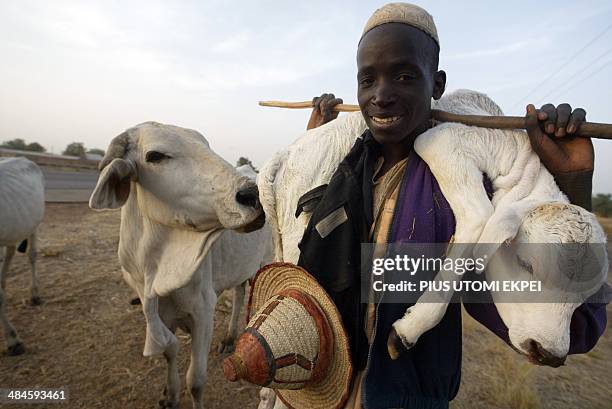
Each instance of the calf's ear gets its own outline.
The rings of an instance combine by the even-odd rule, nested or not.
[[[89,201],[90,208],[98,210],[119,208],[125,204],[130,192],[130,182],[136,178],[136,170],[133,163],[124,159],[116,158],[101,171],[98,181]]]

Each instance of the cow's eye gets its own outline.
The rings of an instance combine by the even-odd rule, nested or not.
[[[165,159],[171,158],[169,156],[163,153],[156,151],[149,151],[148,153],[147,151],[145,158],[146,162],[153,163],[157,163]]]
[[[532,265],[526,261],[522,259],[517,255],[517,257],[516,255],[517,261],[520,267],[527,272],[533,275],[534,274]]]

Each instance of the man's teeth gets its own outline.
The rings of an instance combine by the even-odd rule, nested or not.
[[[380,117],[372,116],[373,121],[379,123],[390,123],[400,119],[400,116],[387,117],[385,118]]]

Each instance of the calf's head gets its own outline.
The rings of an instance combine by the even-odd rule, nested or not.
[[[593,214],[577,206],[561,203],[548,203],[533,209],[523,220],[514,239],[499,248],[487,265],[488,279],[538,281],[542,283],[540,292],[505,295],[503,301],[494,295],[496,305],[501,317],[508,328],[510,341],[515,349],[538,363],[555,367],[563,364],[570,347],[570,325],[573,313],[584,300],[605,285],[608,268],[608,261],[605,248],[606,236]]]
[[[264,215],[259,201],[257,187],[253,178],[241,174],[231,165],[211,150],[208,142],[198,131],[152,122],[147,122],[129,129],[112,140],[100,165],[101,174],[90,200],[90,207],[94,209],[112,209],[121,207],[127,202],[131,189],[135,190],[137,206],[143,215],[157,222],[170,227],[201,231],[217,228],[225,228],[243,231],[251,231],[263,226]]]

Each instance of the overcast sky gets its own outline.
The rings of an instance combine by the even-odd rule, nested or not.
[[[240,156],[248,156],[259,167],[277,150],[291,143],[305,128],[309,112],[257,107],[258,99],[306,100],[325,91],[333,92],[349,103],[356,103],[356,46],[366,19],[383,1],[255,1],[249,2],[205,1],[0,1],[0,141],[16,138],[37,141],[56,153],[73,141],[83,142],[88,148],[105,148],[112,137],[140,122],[153,120],[196,129],[205,135],[214,149],[232,163]],[[565,102],[586,108],[589,121],[612,122],[612,6],[609,1],[541,1],[537,2],[445,1],[417,1],[435,17],[442,48],[440,65],[448,74],[447,90],[470,88],[489,94],[509,115],[523,115],[526,103]],[[595,192],[612,192],[612,142],[596,142]]]

